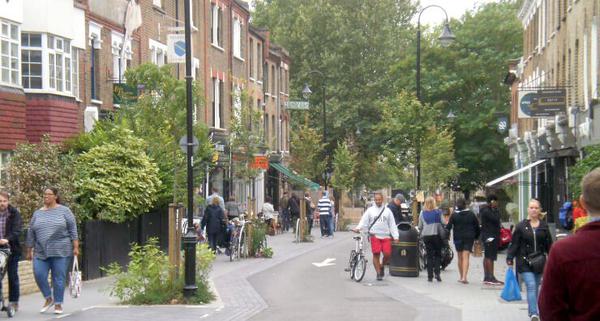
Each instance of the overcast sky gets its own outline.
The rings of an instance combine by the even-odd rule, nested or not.
[[[443,7],[451,18],[459,18],[463,15],[465,11],[470,10],[483,3],[496,2],[495,0],[420,0],[421,7],[423,7],[434,4]],[[443,12],[438,9],[432,8],[422,13],[421,24],[438,24],[443,22],[445,17]],[[417,19],[415,18],[415,24]]]

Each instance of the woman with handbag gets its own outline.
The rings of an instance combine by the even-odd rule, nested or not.
[[[418,226],[419,228],[421,238],[422,236],[426,247],[427,259],[427,265],[428,281],[431,283],[435,272],[435,278],[438,282],[442,281],[440,276],[441,262],[441,252],[443,244],[443,240],[445,228],[442,224],[442,211],[436,207],[436,203],[434,198],[430,196],[425,199],[424,208],[420,214]]]
[[[539,292],[540,283],[547,255],[553,242],[548,225],[545,221],[541,220],[541,203],[536,199],[531,199],[528,206],[528,218],[517,224],[512,236],[512,242],[508,250],[507,257],[507,265],[511,267],[516,259],[516,270],[524,281],[527,289],[528,311],[531,321],[540,321],[539,316],[537,303]]]

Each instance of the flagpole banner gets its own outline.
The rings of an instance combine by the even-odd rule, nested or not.
[[[185,63],[186,51],[185,38],[185,34],[168,34],[167,37],[167,48],[168,46],[167,55],[168,63]]]

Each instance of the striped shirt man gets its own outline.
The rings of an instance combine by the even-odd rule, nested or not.
[[[26,246],[30,248],[34,247],[34,257],[44,260],[50,257],[69,257],[73,255],[73,241],[78,239],[76,223],[74,215],[68,207],[59,204],[57,207],[44,210],[40,209],[35,211],[31,220],[26,240]]]
[[[320,199],[319,199],[317,207],[318,207],[320,216],[327,215],[331,215],[332,204],[328,197],[326,196],[325,196]]]

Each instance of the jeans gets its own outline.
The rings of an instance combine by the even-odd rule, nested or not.
[[[314,220],[312,216],[311,217],[307,217],[308,229],[308,233],[310,236],[312,232],[313,222]]]
[[[331,215],[320,215],[320,222],[321,236],[328,236],[333,235],[331,231],[330,230]]]
[[[64,293],[66,282],[66,277],[67,265],[70,260],[70,257],[50,257],[45,259],[34,258],[33,263],[33,269],[35,280],[43,296],[47,299],[53,297],[55,304],[63,304]],[[51,270],[52,276],[52,291],[48,282],[48,275]]]
[[[333,236],[335,229],[335,217],[334,215],[330,215],[329,226],[329,231],[331,236]]]
[[[537,302],[538,298],[541,278],[542,275],[531,272],[524,272],[520,274],[526,286],[527,292],[528,310],[529,316],[534,315],[539,315]]]
[[[21,255],[19,254],[13,254],[9,256],[7,263],[8,284],[9,288],[9,303],[18,303],[20,295],[20,285],[18,273],[18,265]],[[3,275],[0,278],[0,292],[2,292],[2,285]]]
[[[424,236],[423,240],[425,244],[426,248],[427,258],[427,267],[428,279],[432,279],[435,272],[435,276],[440,276],[441,261],[441,257],[442,241],[439,235],[431,235],[429,236]]]

